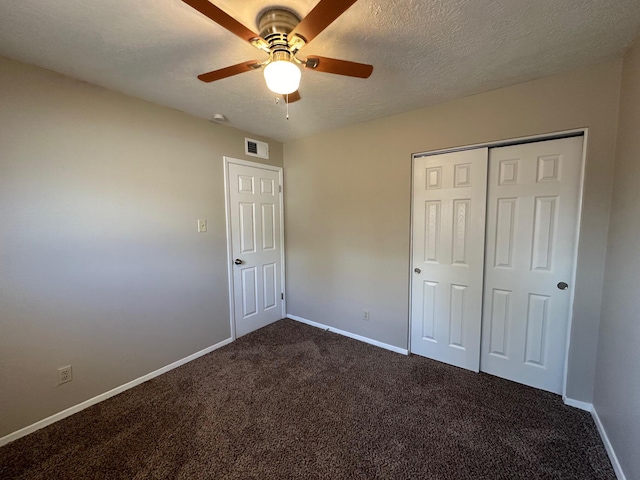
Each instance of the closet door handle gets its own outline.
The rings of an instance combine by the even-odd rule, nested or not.
[[[235,259],[234,262],[235,265],[240,265],[244,262],[240,259]]]
[[[568,289],[568,284],[564,282],[560,282],[557,284],[557,288],[561,290],[564,290]]]
[[[414,271],[416,274],[420,274],[421,273],[421,269],[419,268],[415,268]]]

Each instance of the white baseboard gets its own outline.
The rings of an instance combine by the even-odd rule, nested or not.
[[[565,396],[563,396],[563,401],[566,405],[580,409],[588,412],[592,412],[593,407],[591,403],[581,401],[569,398]]]
[[[626,480],[626,476],[624,474],[616,455],[612,445],[609,439],[605,429],[596,411],[595,407],[592,407],[591,413],[600,435],[618,480]]]
[[[398,353],[405,355],[409,354],[408,350],[404,349],[388,344],[359,335],[309,320],[295,315],[287,314],[287,318],[312,326],[348,337],[357,340],[376,346]]]
[[[232,342],[233,338],[229,338],[161,368],[94,397],[72,407],[66,409],[37,422],[0,438],[0,447],[29,434],[65,418],[136,386],[209,353]]]
[[[566,405],[578,408],[590,412],[592,416],[611,462],[618,480],[627,480],[622,470],[612,445],[609,440],[603,425],[594,406],[590,403],[580,401],[563,396],[563,400]]]

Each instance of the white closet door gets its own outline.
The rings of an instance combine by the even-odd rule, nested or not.
[[[571,138],[490,149],[486,262],[481,365],[482,371],[548,391],[561,393],[566,349],[567,329],[571,295],[579,205],[579,191],[583,138]]]
[[[473,150],[416,158],[414,162],[413,256],[411,327],[411,352],[474,371],[479,370],[486,198],[486,182],[488,149],[482,148]]]
[[[282,286],[281,277],[283,261],[281,254],[279,171],[232,163],[228,163],[229,204],[233,261],[233,285],[235,334],[239,337],[276,321],[282,318]]]

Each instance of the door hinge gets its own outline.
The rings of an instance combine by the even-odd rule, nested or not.
[[[283,301],[284,297],[284,293],[281,293],[281,298]]]
[[[279,185],[279,192],[282,193],[282,185]]]

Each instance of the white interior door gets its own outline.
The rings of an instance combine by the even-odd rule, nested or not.
[[[281,223],[281,169],[250,165],[246,162],[235,163],[230,160],[227,165],[228,211],[229,215],[231,248],[233,304],[234,310],[235,336],[239,337],[283,318],[283,300],[282,275],[283,269]]]
[[[579,206],[579,193],[583,138],[576,137],[490,149],[487,225],[487,237],[481,367],[482,371],[559,394],[562,389],[575,253]]]
[[[413,209],[413,263],[411,325],[411,352],[475,371],[479,370],[486,202],[487,148],[415,158],[414,162]]]

